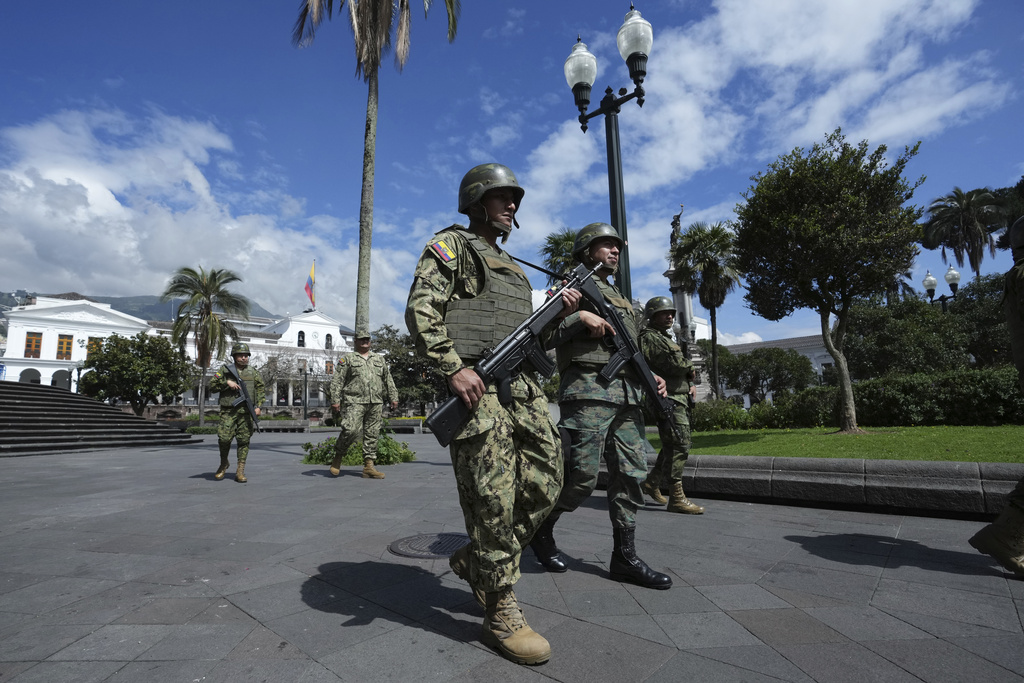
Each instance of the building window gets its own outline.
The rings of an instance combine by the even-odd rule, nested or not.
[[[103,342],[103,338],[91,337],[88,339],[87,350],[87,358],[92,357],[94,353],[102,350]]]
[[[41,352],[42,333],[38,332],[27,332],[26,337],[24,357],[39,359]]]
[[[326,374],[331,375],[333,374],[334,370],[334,362],[329,360],[325,362]]]
[[[299,331],[298,334],[297,347],[305,347],[305,335],[304,331]]]
[[[57,355],[57,360],[71,360],[72,351],[73,335],[60,334],[58,338]]]
[[[325,349],[329,350],[334,348],[333,347],[333,341],[332,336],[331,334],[327,334],[325,340]]]

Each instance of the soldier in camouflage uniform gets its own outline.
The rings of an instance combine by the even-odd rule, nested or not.
[[[229,455],[232,438],[237,441],[237,459],[236,482],[247,482],[244,472],[251,436],[254,430],[254,425],[244,404],[232,405],[242,395],[241,387],[222,366],[214,375],[210,383],[211,392],[219,392],[220,420],[218,427],[218,442],[220,454],[220,465],[214,476],[217,480],[222,480],[229,465]],[[232,346],[231,354],[239,377],[245,382],[245,387],[253,404],[255,415],[260,416],[260,407],[265,399],[264,383],[259,373],[249,366],[250,352],[247,344],[237,343]]]
[[[654,467],[642,485],[643,491],[659,504],[668,503],[668,512],[702,515],[704,508],[689,501],[682,488],[683,470],[689,453],[691,433],[687,406],[696,394],[694,366],[686,357],[680,347],[673,339],[670,332],[675,316],[675,307],[668,297],[654,297],[647,302],[644,313],[649,325],[640,332],[639,343],[641,351],[651,370],[665,379],[668,396],[674,403],[672,419],[682,440],[677,442],[674,431],[659,423],[662,447]],[[670,499],[666,501],[660,489],[665,482],[671,487]]]
[[[979,551],[996,559],[1002,566],[1016,575],[1024,577],[1024,478],[1022,478],[1010,494],[1005,507],[995,521],[980,530],[969,541],[970,545]],[[1009,237],[1014,266],[1005,276],[1003,305],[1010,337],[1012,354],[1017,371],[1020,387],[1024,392],[1024,217],[1017,219],[1010,228]]]
[[[363,478],[382,479],[386,476],[375,468],[377,446],[382,420],[382,406],[386,401],[393,410],[398,404],[398,393],[384,357],[370,351],[371,339],[367,330],[358,330],[355,339],[355,350],[341,357],[336,365],[330,386],[332,409],[339,417],[341,431],[336,441],[336,453],[330,467],[331,474],[336,477],[340,475],[340,463],[354,441],[362,437],[364,467],[362,473]]]
[[[561,572],[567,570],[555,544],[552,529],[561,515],[574,510],[588,498],[597,484],[600,460],[604,457],[609,477],[607,497],[614,538],[614,547],[609,566],[611,578],[657,589],[669,589],[673,583],[669,576],[653,570],[635,554],[636,510],[645,504],[641,484],[646,475],[645,428],[641,407],[644,399],[638,377],[628,364],[609,382],[598,376],[612,356],[601,337],[613,331],[587,300],[582,300],[579,313],[566,317],[548,341],[548,347],[555,347],[560,375],[560,428],[568,433],[570,445],[566,457],[566,482],[553,511],[534,539],[532,547],[538,559],[550,571]],[[594,222],[581,229],[573,246],[573,257],[590,267],[603,263],[595,279],[605,299],[619,311],[635,338],[637,328],[632,305],[608,279],[616,272],[622,242],[613,226]],[[664,381],[656,376],[661,393],[665,395]]]
[[[500,404],[494,386],[486,386],[471,366],[532,313],[532,287],[522,270],[499,245],[507,240],[524,193],[511,170],[496,163],[471,168],[460,184],[458,210],[469,217],[469,228],[454,225],[439,232],[428,242],[416,268],[405,317],[418,352],[433,361],[447,378],[450,389],[472,410],[469,420],[453,438],[449,449],[470,544],[454,554],[449,562],[454,572],[470,584],[485,613],[481,640],[515,663],[538,664],[550,659],[549,643],[527,625],[512,588],[519,578],[520,553],[551,509],[563,483],[561,448],[544,393],[529,367],[511,382],[512,401],[507,405]],[[565,315],[574,310],[581,294],[572,291],[565,293],[563,308]]]

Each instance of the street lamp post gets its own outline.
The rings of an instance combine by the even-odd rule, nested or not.
[[[307,361],[303,358],[300,362],[300,372],[303,378],[303,395],[302,399],[303,411],[303,418],[304,420],[308,419],[308,374]]]
[[[632,4],[618,33],[616,41],[620,54],[627,64],[631,78],[635,86],[633,91],[627,94],[627,88],[620,88],[617,98],[612,88],[608,87],[598,109],[588,114],[592,86],[596,78],[597,60],[579,37],[564,65],[564,75],[574,95],[575,103],[580,112],[578,120],[584,133],[588,130],[587,121],[599,115],[605,115],[605,121],[610,207],[610,223],[618,232],[623,242],[616,281],[622,293],[628,300],[632,300],[628,250],[628,241],[618,120],[621,105],[634,98],[642,108],[645,92],[642,86],[646,73],[647,60],[653,41],[652,25],[644,19]]]
[[[951,295],[942,295],[937,299],[941,304],[943,314],[947,312],[947,302],[951,300],[955,300],[961,276],[951,265],[943,277],[949,287],[952,293]],[[937,284],[937,279],[927,270],[926,275],[922,282],[922,284],[928,294],[930,303],[934,303],[935,299],[934,295]]]

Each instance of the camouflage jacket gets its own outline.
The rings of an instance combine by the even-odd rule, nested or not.
[[[241,394],[240,390],[231,389],[226,382],[231,378],[224,364],[214,375],[210,382],[209,386],[211,393],[219,393],[219,404],[221,408],[230,407]],[[237,371],[245,383],[246,388],[255,408],[262,406],[265,400],[265,388],[261,375],[251,365],[244,369]]]
[[[390,403],[398,400],[398,393],[385,359],[382,355],[370,352],[366,358],[353,351],[342,356],[336,364],[330,386],[331,404],[373,404]]]
[[[669,332],[649,327],[641,331],[639,338],[640,349],[651,370],[665,380],[669,398],[679,403],[686,404],[691,387],[695,379],[694,366],[685,356],[681,348],[672,338]]]

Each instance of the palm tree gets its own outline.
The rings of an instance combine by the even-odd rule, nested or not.
[[[709,311],[711,324],[712,384],[716,397],[720,392],[718,364],[716,311],[722,306],[727,295],[734,290],[740,279],[737,258],[734,251],[734,233],[722,222],[710,224],[700,221],[690,225],[686,232],[682,234],[678,224],[673,227],[668,258],[675,271],[673,279],[679,282],[684,292],[698,295],[700,304]]]
[[[369,330],[369,304],[370,262],[372,239],[376,133],[378,104],[378,77],[383,55],[391,48],[393,28],[396,32],[395,60],[397,68],[401,71],[409,56],[411,13],[409,0],[397,0],[398,20],[396,30],[394,26],[396,3],[392,0],[349,0],[349,19],[353,31],[356,54],[356,76],[364,79],[368,86],[360,211],[360,229],[355,326],[355,330]],[[292,41],[298,47],[306,46],[314,40],[316,30],[325,17],[332,18],[334,0],[302,0],[298,18],[293,29]],[[451,43],[455,37],[461,6],[460,0],[445,0],[448,19],[448,39]],[[428,12],[434,0],[424,0],[424,12]],[[338,0],[339,15],[345,0]]]
[[[941,248],[942,262],[947,263],[946,249],[951,250],[958,266],[963,266],[965,255],[976,277],[980,277],[980,267],[987,246],[991,257],[995,256],[996,241],[992,233],[1005,226],[1000,200],[987,189],[978,189],[965,192],[955,186],[951,193],[933,201],[928,209],[928,218],[924,224],[922,244],[927,249]]]
[[[574,259],[572,255],[572,249],[579,231],[565,226],[562,230],[548,235],[541,250],[544,266],[550,271],[559,275],[569,272],[574,266]],[[549,275],[547,284],[550,286],[555,284],[560,278]]]
[[[238,339],[238,331],[226,317],[249,318],[250,304],[248,299],[227,289],[227,285],[242,281],[240,277],[230,270],[214,268],[207,272],[201,265],[198,270],[187,267],[180,268],[171,278],[161,297],[161,301],[166,302],[176,299],[185,299],[178,307],[176,317],[173,323],[171,340],[183,350],[190,338],[194,341],[196,352],[195,364],[203,369],[199,390],[199,408],[200,426],[204,425],[204,412],[206,373],[214,357],[222,357],[226,353],[229,338]]]

